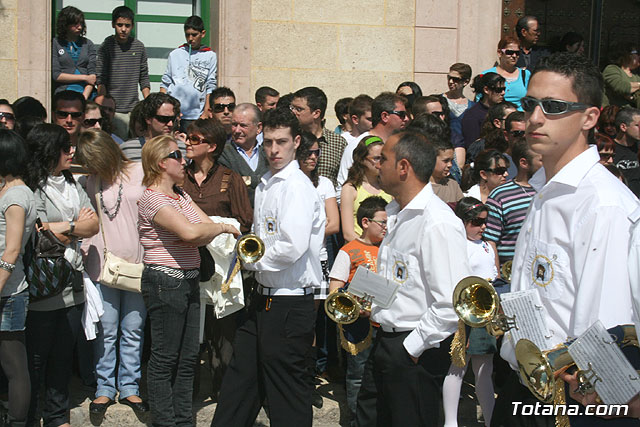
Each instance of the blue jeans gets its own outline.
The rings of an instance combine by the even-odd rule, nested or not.
[[[143,299],[149,315],[151,338],[151,353],[147,373],[149,402],[154,426],[193,426],[192,407],[193,382],[199,349],[199,285],[198,278],[190,279],[177,279],[162,272],[145,267],[142,276],[141,287]]]
[[[103,303],[104,312],[99,325],[99,332],[94,342],[94,352],[96,360],[96,368],[97,384],[96,397],[105,396],[115,401],[116,392],[119,391],[119,398],[124,399],[132,395],[139,396],[139,384],[141,376],[141,356],[143,344],[146,310],[143,299],[141,294],[112,288],[96,282],[96,287],[101,295]]]

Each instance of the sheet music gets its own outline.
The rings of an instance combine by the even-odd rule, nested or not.
[[[598,394],[605,404],[624,404],[640,392],[640,379],[636,371],[626,358],[617,344],[613,340],[601,322],[599,320],[568,347],[568,352],[581,370],[592,369],[596,376],[591,382]]]
[[[378,306],[384,308],[388,308],[394,300],[397,292],[399,288],[399,284],[394,281],[391,281],[376,273],[362,266],[358,266],[356,271],[348,287],[348,291],[354,295],[362,298],[369,299]]]
[[[544,314],[544,310],[539,295],[536,290],[525,290],[516,292],[502,294],[500,303],[506,316],[510,317],[515,316],[516,327],[512,328],[509,332],[514,346],[521,339],[527,339],[543,350],[549,348],[549,343],[546,337],[548,331]]]

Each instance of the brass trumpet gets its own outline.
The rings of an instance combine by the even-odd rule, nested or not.
[[[453,297],[453,307],[460,319],[467,325],[474,328],[482,327],[486,327],[488,332],[495,337],[503,334],[510,329],[516,327],[515,322],[515,317],[507,317],[502,310],[500,306],[498,293],[488,281],[482,278],[475,276],[470,276],[463,279],[459,282],[454,290]]]
[[[507,260],[502,266],[500,270],[501,272],[501,277],[507,282],[511,282],[512,264],[512,260]]]
[[[568,352],[568,346],[571,341],[550,350],[542,351],[532,342],[522,338],[516,345],[515,352],[522,381],[537,399],[546,403],[554,402],[556,391],[555,381],[558,375],[576,364]],[[617,344],[622,348],[630,345],[638,347],[638,340],[634,325],[623,325],[609,329]],[[584,393],[593,391],[593,387],[599,379],[592,370],[578,370],[578,391]]]
[[[355,296],[344,289],[339,289],[336,291],[329,295],[325,301],[325,312],[330,319],[339,324],[350,324],[356,322],[363,307]]]
[[[235,250],[238,259],[227,279],[221,284],[221,292],[225,293],[229,290],[230,284],[236,274],[240,271],[242,264],[250,263],[254,263],[260,260],[264,254],[265,250],[265,244],[255,233],[249,233],[239,237],[236,243]]]
[[[248,263],[254,263],[261,259],[265,251],[265,246],[263,241],[254,233],[250,233],[244,235],[239,238],[236,244],[236,252],[238,257],[242,262],[243,264]]]

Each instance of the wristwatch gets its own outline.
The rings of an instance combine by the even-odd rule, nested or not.
[[[74,232],[75,228],[75,221],[71,220],[73,221],[69,221],[69,226],[70,228],[68,233],[71,234]]]

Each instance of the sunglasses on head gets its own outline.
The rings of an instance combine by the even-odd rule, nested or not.
[[[170,116],[160,115],[154,115],[154,118],[159,122],[163,124],[168,124],[169,122],[173,122],[176,120],[176,116],[174,115]]]
[[[449,75],[447,75],[447,80],[450,80],[454,82],[455,83],[460,83],[464,81],[464,79],[462,78]]]
[[[501,49],[501,52],[506,55],[509,56],[513,55],[518,56],[520,55],[520,51],[519,50]]]
[[[510,132],[513,137],[521,137],[525,135],[525,131],[523,130],[515,130]]]
[[[472,218],[469,222],[474,226],[481,226],[486,224],[487,220],[487,218],[475,217],[477,218]]]
[[[521,99],[522,109],[527,113],[533,113],[536,107],[539,105],[545,115],[558,115],[573,111],[581,111],[591,107],[591,105],[575,102],[551,99],[544,99],[540,100],[529,96],[526,96]]]
[[[223,112],[226,108],[231,112],[233,112],[235,108],[236,104],[234,103],[223,104],[221,103],[214,103],[213,107],[213,111],[218,113]]]
[[[397,115],[400,119],[404,120],[407,116],[407,112],[406,111],[402,111],[392,110],[386,112],[389,114]]]
[[[9,121],[15,121],[15,117],[14,114],[5,112],[0,112],[0,120],[5,119]]]
[[[55,113],[56,117],[60,119],[65,119],[69,116],[70,116],[74,119],[79,119],[83,114],[83,112],[69,112],[60,110],[56,110]]]
[[[90,119],[86,119],[83,121],[83,125],[86,127],[94,127],[96,124],[97,123],[101,125],[102,125],[103,121],[103,118],[94,118]]]
[[[182,154],[180,150],[179,149],[169,153],[165,158],[169,158],[174,159],[180,161],[182,160]]]
[[[492,174],[499,175],[504,175],[508,170],[508,168],[504,167],[494,167],[496,168],[483,169],[487,172],[494,173]]]
[[[186,141],[185,141],[187,145],[198,145],[202,143],[207,143],[206,139],[203,137],[198,136],[193,134],[187,136]]]

